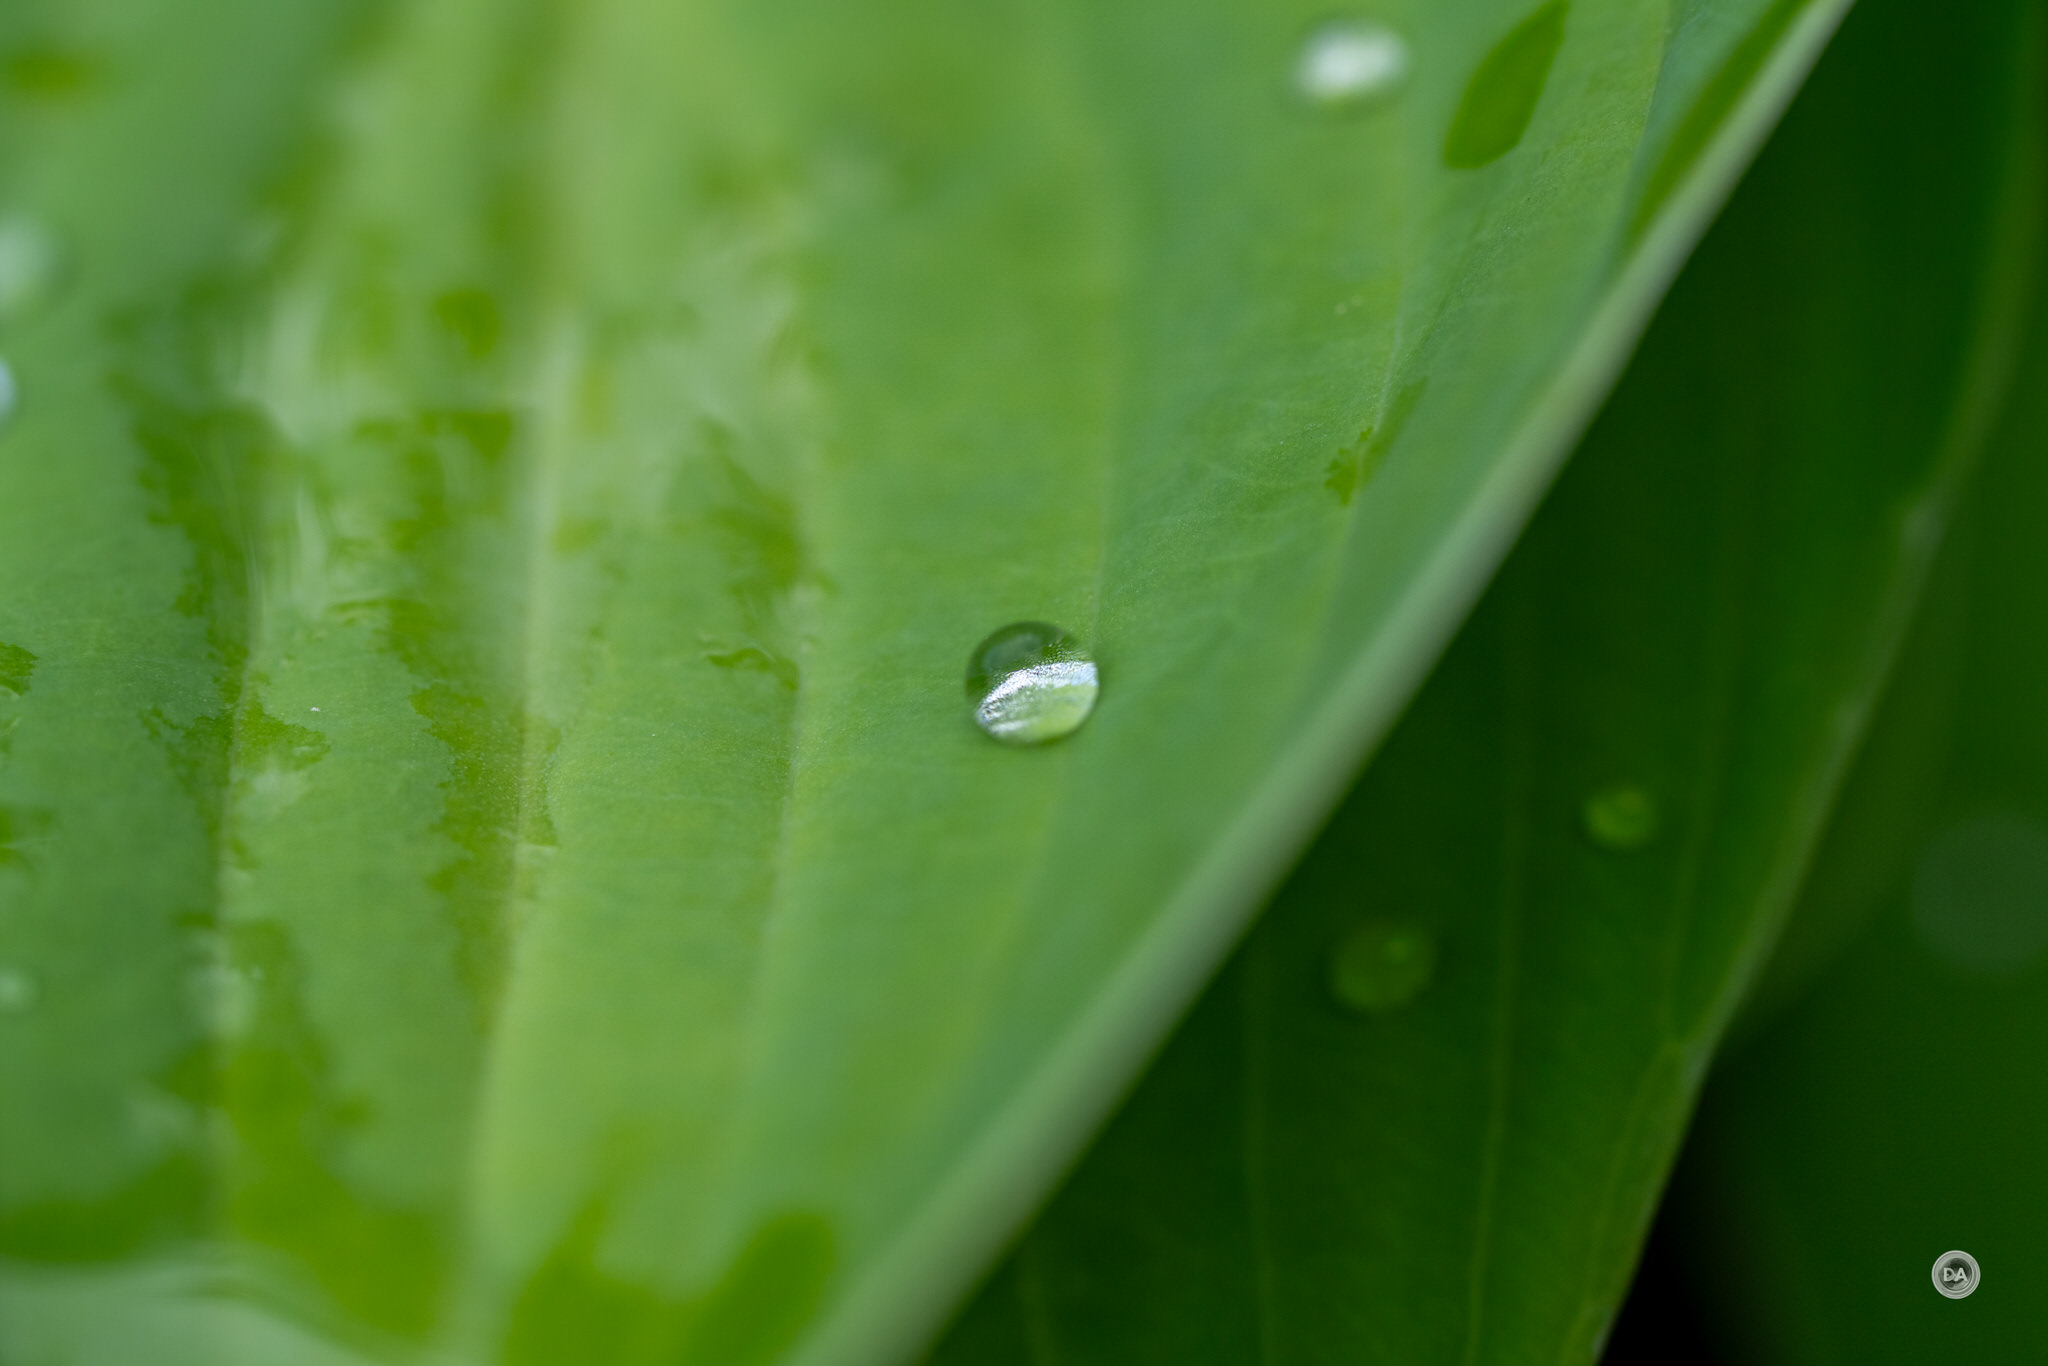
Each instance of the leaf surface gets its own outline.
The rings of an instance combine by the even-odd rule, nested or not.
[[[426,0],[387,5],[32,0],[0,17],[0,190],[14,245],[3,343],[20,404],[0,443],[0,623],[8,707],[0,953],[27,1004],[0,1025],[0,1231],[16,1332],[79,1361],[124,1360],[138,1339],[212,1363],[431,1350],[504,1362],[884,1362],[929,1332],[1190,997],[1492,571],[1685,250],[1829,31],[1842,5],[1682,4],[1677,18],[1622,0],[1414,5],[1386,14],[1412,54],[1406,86],[1353,108],[1312,109],[1288,85],[1316,5],[768,4]],[[1104,699],[1080,735],[1043,751],[995,746],[968,722],[959,680],[973,642],[1018,619],[1052,620],[1094,651]]]
[[[1866,0],[1674,288],[1620,386],[1479,608],[1321,837],[1104,1135],[940,1345],[937,1365],[1371,1362],[1558,1363],[1597,1360],[1712,1051],[1787,910],[2008,374],[2025,311],[2010,282],[2035,249],[2037,166],[2019,5],[1981,12],[1930,44],[1916,6]]]

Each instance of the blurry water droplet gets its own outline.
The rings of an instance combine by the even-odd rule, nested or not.
[[[1988,976],[2016,975],[2034,964],[2048,948],[2048,832],[2030,818],[2015,813],[1975,817],[1949,827],[1929,843],[1918,864],[1912,887],[1913,924],[1917,933],[1932,952],[1958,970]]]
[[[53,294],[60,272],[62,252],[54,236],[34,220],[14,215],[0,219],[0,317],[13,317],[26,311]]]
[[[1563,37],[1568,0],[1551,0],[1529,14],[1485,56],[1470,79],[1446,139],[1442,159],[1453,168],[1473,169],[1489,164],[1518,145],[1535,112]]]
[[[34,978],[24,970],[14,967],[0,966],[0,1014],[21,1014],[31,1009],[36,1003],[39,993],[38,986]]]
[[[148,1150],[159,1152],[169,1149],[189,1149],[198,1147],[203,1123],[197,1108],[189,1102],[153,1087],[142,1087],[130,1093],[128,1100],[129,1119],[134,1133]]]
[[[1355,927],[1340,944],[1331,964],[1330,987],[1337,1001],[1354,1010],[1367,1013],[1383,1013],[1402,1007],[1420,994],[1432,981],[1436,964],[1435,940],[1424,930],[1383,920],[1369,920]]]
[[[257,989],[252,975],[234,963],[227,937],[212,929],[193,933],[190,946],[193,957],[188,986],[195,1009],[201,1017],[209,1019],[217,1035],[230,1039],[246,1035],[256,1015]]]
[[[1043,622],[1019,622],[995,631],[976,648],[969,661],[966,684],[976,723],[991,737],[1013,744],[1037,744],[1059,739],[1079,729],[1092,710],[1100,690],[1096,666],[1064,631]]]
[[[1931,552],[1939,542],[1946,526],[1946,507],[1937,499],[1931,496],[1922,499],[1911,506],[1901,521],[1900,532],[1902,544],[1909,550],[1924,553]]]
[[[18,386],[12,369],[4,359],[0,359],[0,426],[4,426],[12,417],[18,405]]]
[[[1367,19],[1349,18],[1326,22],[1308,35],[1297,60],[1294,77],[1299,94],[1317,105],[1332,109],[1357,107],[1385,97],[1400,88],[1410,65],[1407,45],[1399,35],[1383,25]]]
[[[1616,850],[1632,850],[1647,844],[1657,833],[1659,818],[1655,800],[1642,788],[1627,783],[1617,783],[1600,789],[1587,799],[1583,812],[1584,825],[1589,838],[1603,847]]]

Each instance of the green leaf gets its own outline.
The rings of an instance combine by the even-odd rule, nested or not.
[[[579,1332],[593,1362],[889,1361],[936,1325],[1194,993],[1490,575],[1680,259],[1834,24],[1840,0],[1813,0],[1789,21],[1757,0],[1666,15],[1623,0],[1415,5],[1393,15],[1412,55],[1407,84],[1369,108],[1318,108],[1288,87],[1319,5],[1149,1],[1125,6],[422,0],[405,4],[20,0],[0,18],[0,215],[17,246],[0,339],[20,400],[0,447],[0,617],[9,684],[0,957],[30,1003],[0,1024],[0,1229],[11,1353],[273,1362],[435,1347],[473,1360],[557,1359]],[[998,747],[973,729],[959,687],[974,642],[1017,620],[1049,620],[1094,653],[1103,697],[1085,730],[1043,750]],[[1471,85],[1504,41],[1511,100]],[[1494,157],[1483,169],[1444,164],[1468,140]]]
[[[1781,987],[1704,1097],[1700,1128],[1673,1192],[1741,1359],[1792,1366],[1862,1360],[2025,1360],[2041,1343],[2039,1288],[2048,1272],[2040,1230],[2048,1219],[2048,1085],[2039,1046],[2048,1033],[2048,719],[2040,705],[2048,680],[2048,296],[2036,283],[2032,336],[1979,486],[1942,557],[1946,592],[1931,601],[1908,667],[1927,682],[1888,702],[1787,938],[1792,964],[1772,970]],[[1977,1258],[1982,1285],[1962,1302],[1945,1301],[1932,1287],[1935,1259],[1957,1248]],[[2048,51],[2038,27],[2023,49],[2048,78]],[[2047,133],[2035,107],[2035,157]]]
[[[1712,1051],[1792,897],[2006,377],[2024,312],[2011,280],[2034,251],[2037,140],[2015,120],[2037,74],[2014,55],[2023,5],[1980,10],[1932,40],[1917,5],[1865,0],[1671,294],[1619,388],[1472,619],[1302,864],[1112,1124],[934,1354],[935,1363],[1585,1362],[1598,1357]],[[1750,1247],[1760,1276],[1782,1271],[1768,1247]],[[1808,1284],[1802,1256],[1783,1281]]]

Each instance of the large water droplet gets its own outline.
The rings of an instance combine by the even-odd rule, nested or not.
[[[1584,826],[1589,837],[1602,847],[1617,850],[1633,850],[1647,844],[1657,833],[1659,817],[1654,799],[1644,789],[1629,783],[1616,783],[1598,790],[1587,799],[1583,812]]]
[[[1920,938],[1939,957],[1960,971],[1988,976],[2011,976],[2025,971],[2048,950],[2048,830],[2018,813],[1975,817],[1949,827],[1930,842],[1917,867],[1912,887],[1913,924]]]
[[[1551,0],[1528,15],[1487,54],[1471,77],[1446,139],[1442,158],[1452,168],[1474,169],[1489,164],[1518,145],[1534,114],[1563,38],[1568,0]]]
[[[54,236],[34,220],[17,215],[0,218],[0,317],[14,317],[34,307],[53,293],[61,270],[62,252]]]
[[[1296,61],[1295,80],[1298,93],[1313,103],[1331,109],[1357,107],[1380,99],[1400,88],[1409,68],[1408,46],[1398,34],[1381,24],[1361,17],[1328,21],[1309,34]]]
[[[1342,941],[1331,963],[1330,988],[1339,1002],[1354,1010],[1374,1014],[1389,1012],[1409,1003],[1431,983],[1437,962],[1434,939],[1422,929],[1376,918],[1359,924]]]
[[[0,1014],[22,1014],[34,1007],[39,995],[38,984],[33,976],[23,969],[9,966],[0,966]]]
[[[976,723],[990,736],[1011,744],[1038,744],[1062,738],[1080,728],[1094,707],[1100,688],[1095,664],[1064,631],[1044,622],[1018,622],[995,631],[976,648],[969,661],[966,684]]]

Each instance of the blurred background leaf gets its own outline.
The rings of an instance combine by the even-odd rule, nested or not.
[[[1672,292],[1623,381],[1479,609],[1312,850],[1089,1155],[939,1346],[936,1363],[1567,1362],[1599,1358],[1710,1055],[1793,898],[2013,365],[2041,223],[2036,6],[1979,6],[1935,32],[1907,0],[1864,0]],[[1740,1211],[1720,1223],[1735,1264],[1769,1285],[1760,1340],[1780,1340],[1783,1315],[1818,1291],[1817,1245],[1765,1235]],[[1893,1175],[1869,1166],[1815,1180],[1850,1134],[1893,1127],[1844,1103],[1841,1132],[1803,1145],[1784,1185],[1878,1208]],[[1987,1034],[2022,1050],[2020,1021],[1985,1017],[1964,1041],[1917,1014],[1918,1046],[1890,1050],[1941,1067]],[[2035,1129],[1978,1114],[1977,1170],[2012,1173]],[[1858,1076],[1864,1033],[1845,1023],[1807,1070]],[[1799,1125],[1805,1073],[1771,1088],[1778,1124]],[[1895,1360],[1876,1332],[1839,1354],[1786,1360]],[[2008,593],[2037,592],[2038,565],[1995,568]],[[2045,506],[2032,484],[1994,489],[1993,503]],[[1876,1287],[1867,1255],[1829,1273]],[[1859,1227],[1832,1208],[1812,1210],[1811,1228]],[[2022,1304],[2030,1262],[2003,1272]],[[1946,1359],[1934,1335],[1913,1359]],[[1930,1144],[1942,1111],[1920,1110]],[[2001,697],[2032,700],[2015,675]]]
[[[216,1363],[447,1350],[511,1362],[880,1362],[902,1355],[947,1312],[1205,978],[1490,576],[1692,240],[1831,30],[1840,2],[1399,4],[1380,16],[1406,45],[1405,83],[1329,101],[1292,88],[1323,35],[1318,4],[788,3],[21,0],[0,13],[0,336],[16,405],[0,445],[4,868],[0,868],[0,1237],[10,1350],[127,1363],[137,1342]],[[1096,652],[1106,689],[1089,727],[1056,749],[1012,752],[975,733],[959,691],[969,648],[1022,617],[1058,621]]]
[[[2040,1286],[2047,1284],[2048,1078],[2040,1053],[2048,1028],[2048,584],[2048,311],[2034,292],[2032,337],[1979,483],[1949,542],[1896,695],[1888,700],[1786,941],[1788,952],[1741,1043],[1711,1082],[1674,1193],[1674,1223],[1733,1359],[1800,1366],[1880,1360],[1995,1362],[2029,1360],[2043,1343]],[[1972,1253],[1982,1268],[1981,1288],[1959,1302],[1934,1293],[1934,1261],[1954,1248]],[[2036,34],[2034,61],[2048,68]]]

